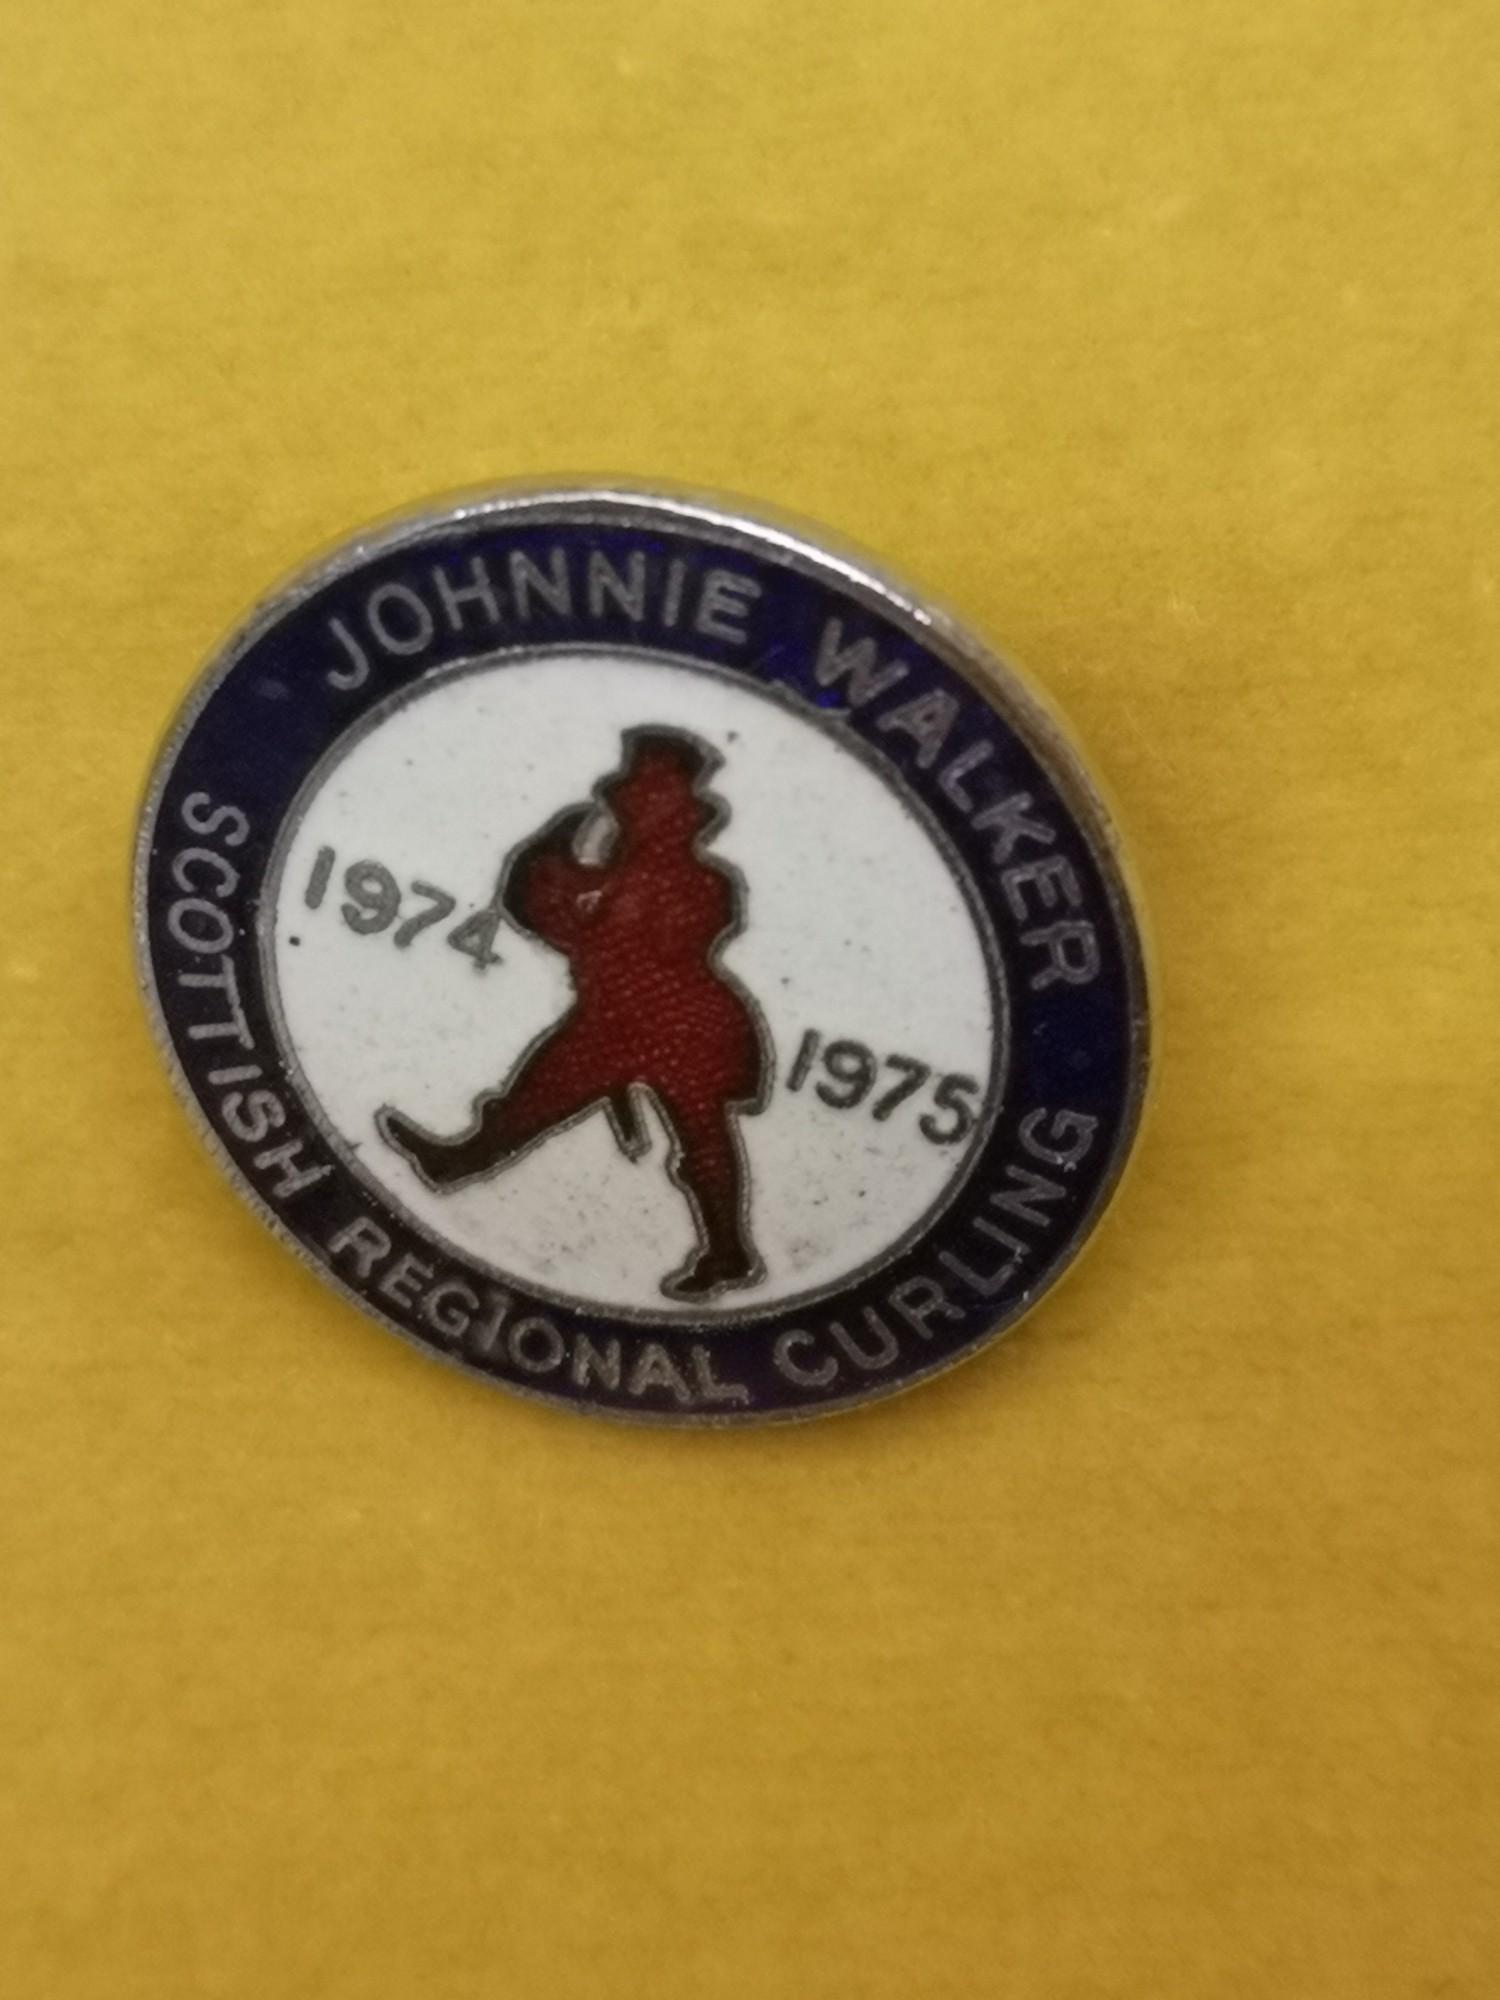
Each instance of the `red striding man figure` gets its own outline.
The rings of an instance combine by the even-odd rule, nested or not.
[[[451,1138],[434,1137],[389,1106],[377,1114],[380,1133],[434,1189],[452,1189],[498,1171],[552,1133],[602,1107],[626,1156],[638,1157],[650,1144],[635,1093],[649,1091],[673,1137],[668,1173],[690,1202],[699,1241],[688,1262],[661,1282],[669,1298],[700,1299],[756,1281],[763,1272],[749,1232],[749,1187],[735,1119],[763,1108],[771,1076],[769,1045],[755,1004],[718,962],[723,945],[744,926],[745,889],[739,873],[702,850],[728,813],[704,787],[720,761],[716,753],[685,732],[643,727],[624,733],[621,767],[596,786],[593,803],[568,808],[511,853],[502,875],[498,899],[512,922],[567,956],[573,977],[575,1004],[526,1052],[504,1084],[477,1097],[470,1127]],[[591,848],[604,814],[606,849],[598,859],[580,858],[587,828]]]

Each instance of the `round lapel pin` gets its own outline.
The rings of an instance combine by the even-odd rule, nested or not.
[[[1075,1257],[1117,1181],[1136,1130],[1147,1064],[1147,1008],[1138,931],[1106,818],[1056,724],[1011,674],[950,618],[859,558],[736,505],[613,487],[513,489],[416,516],[358,538],[284,587],[210,663],[172,728],[150,783],[136,854],[136,926],[143,989],[177,1086],[242,1194],[333,1285],[397,1331],[492,1382],[555,1402],[635,1418],[714,1424],[818,1414],[896,1390],[954,1363],[1015,1322]]]

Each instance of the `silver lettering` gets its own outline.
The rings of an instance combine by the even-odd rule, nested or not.
[[[962,779],[994,756],[994,746],[989,740],[982,740],[971,745],[948,764],[938,777],[938,787],[959,810],[967,814],[975,810],[975,802],[962,785]]]
[[[487,1317],[478,1327],[472,1328],[465,1342],[465,1351],[478,1363],[489,1363],[513,1302],[509,1294],[497,1289],[490,1288],[491,1309]]]
[[[174,883],[180,890],[192,895],[195,885],[187,878],[190,864],[207,864],[210,875],[217,874],[218,886],[210,892],[220,901],[233,892],[239,881],[238,869],[216,850],[202,847],[192,847],[179,852],[174,858],[170,872]]]
[[[561,1333],[551,1321],[537,1314],[518,1321],[507,1336],[507,1351],[513,1363],[529,1375],[549,1373],[562,1365],[566,1357],[566,1345]]]
[[[917,1277],[902,1282],[890,1295],[890,1305],[921,1339],[930,1341],[933,1336],[928,1321],[933,1318],[961,1319],[964,1313],[949,1301],[943,1287],[933,1279]]]
[[[994,1297],[1009,1283],[1020,1263],[1029,1252],[1026,1245],[985,1218],[977,1217],[972,1224],[976,1232],[999,1244],[1011,1254],[988,1273],[981,1274],[965,1263],[954,1252],[945,1249],[939,1253],[939,1260],[979,1297],[985,1300]]]
[[[471,604],[481,605],[490,624],[497,625],[502,621],[502,611],[483,557],[477,555],[471,558],[468,566],[470,581],[464,584],[455,584],[440,565],[433,565],[431,572],[432,581],[451,630],[456,633],[463,632],[465,624],[464,607]]]
[[[845,646],[841,619],[830,619],[823,632],[814,669],[816,679],[821,686],[830,687],[847,679],[849,704],[853,707],[861,707],[893,687],[906,676],[908,669],[904,662],[894,659],[878,665],[875,640],[867,637]]]
[[[384,1274],[377,1287],[379,1294],[401,1307],[411,1309],[416,1305],[421,1292],[434,1276],[434,1268],[408,1252],[403,1252]]]
[[[773,1350],[773,1364],[784,1377],[799,1387],[820,1388],[829,1386],[838,1375],[838,1364],[834,1357],[826,1355],[815,1366],[807,1366],[793,1358],[795,1349],[815,1349],[816,1345],[812,1335],[800,1329],[793,1329],[778,1337]]]
[[[424,651],[431,643],[434,636],[434,623],[430,611],[417,593],[402,583],[390,582],[379,586],[369,594],[365,607],[365,617],[372,633],[385,651],[396,656],[409,657]],[[388,610],[398,604],[412,620],[412,625],[404,634],[390,626]]]
[[[631,553],[627,560],[628,578],[622,577],[600,550],[590,552],[587,583],[589,613],[596,618],[604,615],[606,598],[614,602],[633,623],[640,623],[645,616],[646,562],[644,554],[638,551]]]
[[[679,558],[673,558],[668,565],[661,612],[661,623],[668,629],[675,627],[680,613],[687,565]]]
[[[579,1334],[576,1338],[571,1359],[571,1378],[577,1387],[586,1388],[596,1381],[606,1389],[618,1391],[621,1383],[622,1365],[622,1352],[620,1339],[609,1337],[601,1350],[588,1335]]]
[[[533,593],[555,613],[565,617],[571,615],[571,590],[564,551],[559,546],[549,550],[548,571],[544,572],[524,554],[513,551],[509,559],[511,586],[517,616],[523,620],[529,618]]]
[[[695,619],[695,628],[700,634],[736,644],[745,644],[746,634],[742,628],[751,603],[761,595],[761,586],[752,578],[720,567],[708,570]]]
[[[723,1380],[716,1376],[710,1351],[703,1344],[694,1344],[691,1350],[692,1367],[695,1385],[702,1400],[707,1403],[746,1405],[751,1401],[749,1387],[737,1381]]]
[[[467,1284],[457,1278],[447,1278],[434,1285],[422,1299],[422,1317],[449,1344],[459,1344],[470,1328],[473,1313],[479,1310],[480,1300]]]
[[[944,690],[933,690],[884,713],[877,720],[876,727],[883,731],[898,730],[910,736],[917,745],[916,764],[923,769],[929,768],[936,760],[959,713],[957,701]]]
[[[355,1265],[358,1279],[367,1281],[376,1265],[389,1255],[392,1245],[388,1235],[378,1224],[361,1215],[340,1229],[328,1243],[328,1254],[331,1262],[347,1251]]]
[[[328,684],[342,690],[353,690],[363,685],[370,676],[370,664],[368,655],[360,642],[352,634],[343,620],[335,617],[328,620],[328,629],[349,656],[350,664],[347,668],[329,668],[324,676]]]
[[[893,1365],[899,1356],[899,1347],[894,1335],[873,1308],[867,1306],[864,1310],[865,1321],[875,1343],[873,1349],[861,1345],[840,1322],[830,1321],[828,1330],[850,1360],[864,1373],[879,1372]]]
[[[975,816],[971,823],[976,831],[998,830],[992,852],[994,860],[1002,864],[1007,863],[1019,840],[1030,839],[1041,845],[1052,845],[1055,839],[1054,831],[1042,821],[1027,817],[1027,811],[1034,803],[1032,795],[1022,792],[991,803]]]
[[[333,1169],[327,1164],[308,1166],[295,1164],[305,1142],[297,1138],[253,1156],[252,1163],[255,1167],[265,1169],[275,1166],[281,1169],[278,1181],[268,1190],[272,1199],[286,1200],[325,1178]]]
[[[177,985],[189,989],[215,989],[223,992],[229,1008],[228,1018],[190,1025],[187,1030],[188,1038],[195,1041],[231,1039],[247,1050],[253,1049],[254,1042],[239,999],[236,973],[232,959],[226,955],[220,958],[220,971],[214,974],[178,972]]]
[[[167,928],[174,939],[187,950],[199,955],[223,955],[235,938],[235,926],[225,911],[216,903],[201,897],[184,897],[170,905],[167,915]],[[190,915],[209,922],[212,936],[194,935],[188,928],[187,920]]]
[[[1090,1150],[1098,1123],[1097,1117],[1070,1111],[1050,1113],[1043,1108],[1028,1113],[1021,1123],[1018,1133],[1023,1147],[1034,1156],[1065,1171],[1071,1171]],[[1037,1137],[1038,1128],[1044,1119],[1050,1119],[1050,1127],[1044,1139]]]
[[[1094,926],[1085,919],[1061,922],[1021,933],[1021,943],[1045,949],[1049,961],[1030,977],[1031,990],[1042,990],[1060,981],[1073,985],[1087,984],[1095,978],[1100,968],[1100,959]]]
[[[1042,1204],[1054,1204],[1066,1198],[1066,1189],[1062,1184],[1009,1162],[1006,1168],[1007,1177],[1015,1184],[1010,1188],[992,1190],[987,1197],[990,1205],[1033,1225],[1044,1226],[1052,1219]]]
[[[249,836],[250,823],[246,815],[236,806],[213,806],[209,793],[199,791],[188,795],[181,808],[181,818],[190,831],[206,837],[215,834],[220,826],[228,821],[230,829],[222,835],[222,844],[228,847],[241,847]]]
[[[632,1397],[640,1397],[649,1389],[666,1388],[680,1405],[689,1405],[693,1399],[692,1392],[666,1351],[659,1343],[649,1342],[644,1345],[630,1374],[627,1391]]]
[[[257,1144],[286,1123],[285,1107],[276,1093],[267,1089],[259,1089],[247,1093],[232,1090],[222,1100],[219,1109],[223,1123],[235,1138],[246,1144]]]
[[[1062,855],[1051,855],[1019,864],[1005,870],[1000,877],[1000,886],[1008,906],[1016,920],[1025,920],[1037,913],[1027,907],[1024,890],[1028,885],[1035,890],[1037,904],[1044,909],[1054,909],[1061,903],[1076,909],[1083,900],[1080,885],[1071,863]]]

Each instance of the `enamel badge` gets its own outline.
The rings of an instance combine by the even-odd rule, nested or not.
[[[420,1345],[515,1391],[631,1418],[719,1423],[814,1414],[895,1390],[955,1362],[1013,1323],[1073,1259],[1115,1186],[1135,1131],[1146,1071],[1146,999],[1136,927],[1106,818],[1055,724],[1013,676],[947,617],[860,560],[734,507],[625,489],[508,491],[376,530],[302,575],[258,612],[206,671],[173,728],[150,785],[137,853],[136,916],[142,983],[177,1085],[240,1191],[340,1292]]]

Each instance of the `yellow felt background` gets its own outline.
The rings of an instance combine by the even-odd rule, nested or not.
[[[0,1165],[0,1987],[11,2000],[969,2000],[1486,2000],[1498,1991],[1496,970],[1499,18],[1490,0],[848,0],[434,0],[434,4],[12,0],[0,29],[4,1134]],[[464,482],[573,468],[743,489],[827,520],[955,601],[1067,706],[1133,837],[1163,973],[1160,1085],[1137,1169],[1085,1266],[1012,1342],[917,1395],[821,1426],[734,1435],[649,1434],[549,1415],[427,1364],[318,1287],[227,1192],[167,1091],[132,992],[123,895],[134,800],[158,731],[210,644],[285,567],[370,516]]]

